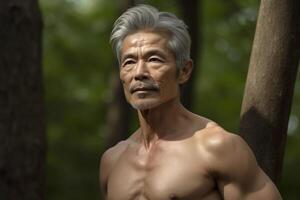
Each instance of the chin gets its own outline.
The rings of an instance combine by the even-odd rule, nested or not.
[[[134,109],[141,110],[147,110],[157,107],[159,104],[160,106],[160,103],[156,101],[153,101],[149,100],[151,101],[146,101],[140,102],[130,103]]]

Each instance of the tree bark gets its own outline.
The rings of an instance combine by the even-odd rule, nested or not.
[[[192,107],[193,103],[194,96],[195,80],[196,74],[199,69],[198,68],[198,63],[201,50],[202,42],[202,32],[200,24],[202,19],[201,12],[202,4],[202,0],[191,0],[187,1],[183,0],[179,0],[179,4],[182,10],[182,14],[184,22],[186,23],[189,28],[189,32],[191,37],[192,42],[191,47],[191,57],[193,61],[194,66],[193,73],[192,72],[190,79],[183,86],[181,92],[181,100],[184,106],[189,109]]]
[[[41,58],[42,44],[42,19],[37,0],[11,0],[0,2],[0,22],[1,26],[0,33],[0,199],[11,200],[39,200],[43,199],[44,174],[45,156],[45,134],[44,111]]]
[[[248,143],[254,152],[259,164],[277,185],[280,179],[285,146],[288,121],[291,108],[294,87],[299,61],[300,6],[299,0],[288,0],[284,1],[278,0],[262,0],[261,3],[258,17],[256,31],[251,56],[241,113],[240,130],[240,134]]]

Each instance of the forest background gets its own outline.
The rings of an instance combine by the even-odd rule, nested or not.
[[[100,199],[100,192],[98,179],[99,163],[101,154],[107,145],[107,135],[111,128],[108,119],[113,109],[111,103],[114,97],[114,83],[118,68],[109,43],[109,35],[114,21],[120,14],[124,1],[86,0],[39,0],[44,22],[43,43],[43,59],[46,101],[47,135],[47,156],[45,197],[49,200],[65,200]],[[195,82],[192,111],[216,121],[229,131],[237,133],[238,129],[241,106],[258,11],[259,2],[254,0],[231,0],[227,1],[215,0],[199,0],[198,27],[200,40],[198,41],[200,48],[196,61]],[[300,163],[300,130],[299,126],[300,110],[300,78],[298,72],[288,130],[288,134],[282,176],[279,189],[284,199],[295,200],[300,198],[300,178],[297,174]],[[146,0],[137,2],[153,5],[164,11],[173,12],[182,17],[182,5],[174,0]],[[125,138],[137,128],[136,114],[128,114],[129,131],[122,133]]]

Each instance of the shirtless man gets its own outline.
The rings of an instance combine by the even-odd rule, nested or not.
[[[228,132],[210,120],[192,113],[184,108],[180,102],[180,85],[189,79],[192,69],[192,62],[189,56],[190,50],[190,38],[184,23],[173,15],[169,13],[161,12],[151,6],[141,5],[128,10],[116,21],[111,37],[111,42],[120,64],[120,75],[127,101],[137,110],[140,128],[128,138],[105,152],[102,157],[100,167],[100,180],[102,191],[107,200],[135,200],[139,199],[158,200],[178,199],[199,200],[281,200],[280,194],[270,179],[259,167],[253,154],[246,143],[238,136]]]

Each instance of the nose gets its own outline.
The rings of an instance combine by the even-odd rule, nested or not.
[[[137,64],[136,66],[135,77],[134,75],[135,80],[141,80],[148,79],[149,77],[149,73],[146,63],[144,61],[140,60]]]

